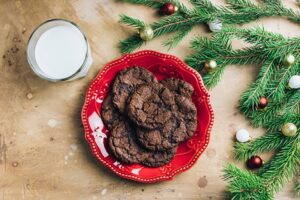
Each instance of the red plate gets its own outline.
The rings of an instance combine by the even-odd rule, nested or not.
[[[89,144],[93,153],[99,161],[116,174],[124,178],[146,183],[159,182],[157,181],[170,180],[175,175],[190,168],[197,160],[202,153],[206,148],[209,142],[210,133],[214,118],[212,109],[210,104],[209,95],[203,84],[201,77],[195,70],[189,67],[177,57],[152,51],[147,50],[132,54],[128,54],[106,65],[98,74],[89,87],[86,96],[82,112],[82,119],[85,131],[85,137]],[[173,160],[167,165],[157,168],[151,168],[138,164],[129,165],[118,162],[109,151],[107,144],[107,139],[109,132],[104,126],[100,115],[101,111],[102,102],[109,91],[111,83],[115,76],[119,71],[132,66],[138,66],[143,67],[151,71],[159,80],[171,77],[182,79],[192,84],[195,90],[192,99],[197,108],[198,122],[197,130],[192,138],[187,141],[181,143]]]

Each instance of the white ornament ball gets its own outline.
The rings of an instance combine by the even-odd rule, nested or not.
[[[222,30],[222,22],[219,20],[215,20],[213,21],[208,23],[209,29],[213,32],[218,32]]]
[[[293,89],[299,89],[300,87],[300,76],[299,75],[295,75],[293,76],[289,79],[289,81],[288,86]]]
[[[249,132],[245,129],[241,129],[236,132],[236,137],[237,141],[243,143],[247,142],[251,139],[250,136]]]
[[[288,54],[285,58],[284,62],[285,64],[285,65],[289,66],[293,64],[294,64],[295,60],[295,58],[293,54]]]

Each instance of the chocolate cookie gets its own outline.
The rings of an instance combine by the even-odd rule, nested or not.
[[[123,121],[123,117],[119,111],[114,107],[112,100],[112,96],[109,94],[105,99],[103,102],[102,106],[102,110],[101,115],[104,123],[110,131],[116,124],[117,124],[121,121]]]
[[[149,153],[148,157],[141,163],[149,167],[159,167],[164,165],[170,162],[173,158],[176,153],[177,149],[178,148],[174,148],[167,151],[159,152],[152,152],[150,155]]]
[[[114,105],[118,108],[121,113],[124,113],[126,108],[127,100],[131,93],[135,91],[136,87],[144,83],[157,82],[156,78],[153,76],[151,72],[143,68],[139,67],[132,67],[119,72],[114,81],[112,88],[113,97],[113,101]]]
[[[175,95],[175,99],[177,108],[177,111],[174,113],[176,117],[181,119],[183,120],[186,127],[186,135],[184,139],[184,140],[188,139],[193,136],[194,133],[197,127],[197,110],[193,102],[189,99],[183,96],[179,95]]]
[[[137,136],[139,143],[147,149],[154,151],[163,151],[171,149],[177,146],[179,142],[183,141],[186,137],[187,133],[187,129],[184,122],[181,118],[173,117],[172,117],[167,121],[163,127],[157,129],[153,129],[137,128]]]
[[[125,121],[120,121],[120,123],[113,127],[109,137],[109,142],[108,140],[109,147],[116,158],[120,161],[129,164],[140,163],[150,167],[158,167],[166,164],[170,162],[174,156],[176,152],[176,148],[171,149],[167,151],[161,152],[151,151],[147,150],[142,147],[137,143],[136,138],[135,131],[129,122]]]
[[[162,80],[160,83],[164,85],[166,87],[171,91],[180,95],[182,95],[188,98],[192,98],[191,97],[194,91],[194,89],[192,85],[180,79],[172,78],[169,78]]]
[[[170,118],[175,105],[174,95],[166,88],[162,84],[156,83],[150,83],[139,86],[136,90],[132,95],[129,101],[128,106],[128,115],[133,122],[142,127],[152,129],[157,128],[165,126],[164,125]]]
[[[125,121],[121,121],[120,123],[113,127],[109,137],[109,146],[112,152],[118,160],[128,164],[139,163],[143,162],[149,155],[149,152],[144,149],[137,144],[136,141],[136,137],[134,128],[133,128],[129,122]]]

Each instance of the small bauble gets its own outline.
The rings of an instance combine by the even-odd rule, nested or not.
[[[139,32],[140,38],[144,40],[145,41],[147,41],[153,39],[154,35],[154,32],[152,28],[151,27],[151,26],[146,25],[146,26],[140,29]]]
[[[300,87],[300,77],[299,75],[295,75],[293,76],[289,79],[288,86],[292,89],[299,89]]]
[[[176,11],[177,13],[178,7],[172,3],[165,3],[161,8],[159,12],[160,12],[161,15],[171,15],[175,13]]]
[[[208,23],[209,29],[213,32],[218,32],[222,30],[222,22],[218,20],[216,20]]]
[[[249,141],[250,140],[250,136],[249,132],[245,129],[241,129],[237,131],[236,134],[236,140],[239,142],[244,143]]]
[[[289,54],[285,57],[284,62],[284,64],[288,66],[292,65],[293,63],[294,65],[295,59],[294,55],[290,54]]]
[[[262,97],[259,99],[258,108],[263,109],[268,105],[268,99],[266,97]]]
[[[210,60],[204,63],[206,64],[204,65],[207,70],[210,71],[211,71],[217,68],[217,62],[214,60]]]
[[[263,161],[259,156],[255,155],[256,156],[252,156],[246,163],[247,167],[250,169],[256,169],[260,168],[263,164]]]
[[[297,128],[295,124],[291,123],[286,123],[282,126],[281,130],[282,134],[288,137],[291,137],[296,135],[297,133]]]

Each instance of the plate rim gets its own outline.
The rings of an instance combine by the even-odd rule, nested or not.
[[[184,62],[182,60],[175,56],[151,50],[143,50],[130,54],[124,54],[119,58],[108,63],[100,70],[90,83],[86,92],[82,109],[81,114],[81,118],[84,129],[85,138],[88,143],[93,155],[107,168],[111,170],[114,173],[123,178],[143,183],[152,183],[166,180],[170,180],[176,175],[191,168],[193,166],[209,144],[211,131],[214,121],[214,114],[210,100],[210,96],[207,90],[204,85],[203,81],[200,74],[194,69],[190,67]],[[193,156],[190,162],[176,170],[172,171],[168,175],[163,175],[153,178],[142,178],[127,174],[123,174],[118,171],[101,157],[98,152],[96,148],[97,148],[90,133],[89,128],[87,117],[87,108],[91,99],[91,95],[92,89],[102,78],[108,69],[113,66],[120,63],[128,61],[135,57],[143,56],[144,55],[152,55],[167,59],[173,60],[182,67],[195,75],[198,81],[200,90],[205,94],[201,96],[205,98],[204,102],[206,103],[209,113],[209,122],[206,133],[204,144]]]

